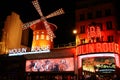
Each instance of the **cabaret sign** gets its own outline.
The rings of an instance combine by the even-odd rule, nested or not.
[[[96,72],[109,73],[115,72],[115,64],[107,65],[109,64],[103,64],[95,67],[97,68],[96,71]]]
[[[76,48],[77,54],[85,54],[89,53],[102,52],[112,52],[119,53],[119,45],[116,43],[93,43],[89,44],[81,45]]]
[[[50,50],[49,46],[44,48],[42,47],[36,47],[31,49],[31,51],[27,51],[27,48],[23,48],[15,49],[10,49],[8,53],[9,53],[9,56],[14,56],[23,55],[30,54],[43,53],[50,52]]]

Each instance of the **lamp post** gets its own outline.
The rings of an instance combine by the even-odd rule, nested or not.
[[[76,38],[77,30],[75,28],[73,31],[73,34],[75,34],[75,47],[76,45]]]
[[[76,50],[77,45],[76,42],[77,30],[75,28],[73,31],[73,34],[75,34],[75,48],[74,61],[74,65],[75,69],[74,67],[75,70],[76,80],[78,80],[78,64],[77,66],[78,63]]]

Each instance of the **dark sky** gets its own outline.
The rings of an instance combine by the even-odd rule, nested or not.
[[[54,41],[55,44],[60,44],[72,42],[74,41],[74,36],[72,32],[72,31],[75,27],[75,17],[74,19],[75,15],[74,13],[75,11],[75,1],[73,0],[38,0],[42,11],[44,16],[45,16],[54,11],[60,9],[58,8],[63,8],[65,12],[65,14],[50,18],[51,19],[47,19],[47,21],[52,23],[56,24],[58,28],[57,29],[55,32],[56,37]],[[23,23],[25,23],[29,21],[35,20],[41,17],[39,15],[32,4],[32,0],[0,0],[0,28],[4,27],[3,26],[3,24],[7,16],[11,14],[12,10],[13,11],[20,15],[20,17]]]

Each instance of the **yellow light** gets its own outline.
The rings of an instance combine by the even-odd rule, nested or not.
[[[36,40],[39,40],[39,35],[36,35]]]
[[[46,35],[46,40],[49,40],[49,35]]]
[[[44,39],[44,35],[42,33],[41,38],[42,39]]]
[[[73,34],[77,34],[77,30],[73,30]]]

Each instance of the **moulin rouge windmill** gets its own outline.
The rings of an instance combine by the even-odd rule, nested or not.
[[[55,37],[54,33],[52,32],[58,27],[56,25],[48,22],[47,21],[46,19],[56,16],[63,14],[64,14],[64,12],[62,8],[57,10],[58,11],[56,11],[52,13],[47,16],[43,16],[43,14],[41,10],[40,6],[38,2],[38,0],[34,0],[33,2],[32,0],[32,3],[35,8],[39,14],[40,15],[40,19],[35,20],[30,22],[28,22],[24,24],[23,25],[23,30],[29,28],[30,27],[33,31],[33,38],[32,45],[32,49],[34,49],[38,47],[44,49],[49,48],[49,49],[53,48],[53,40]]]

